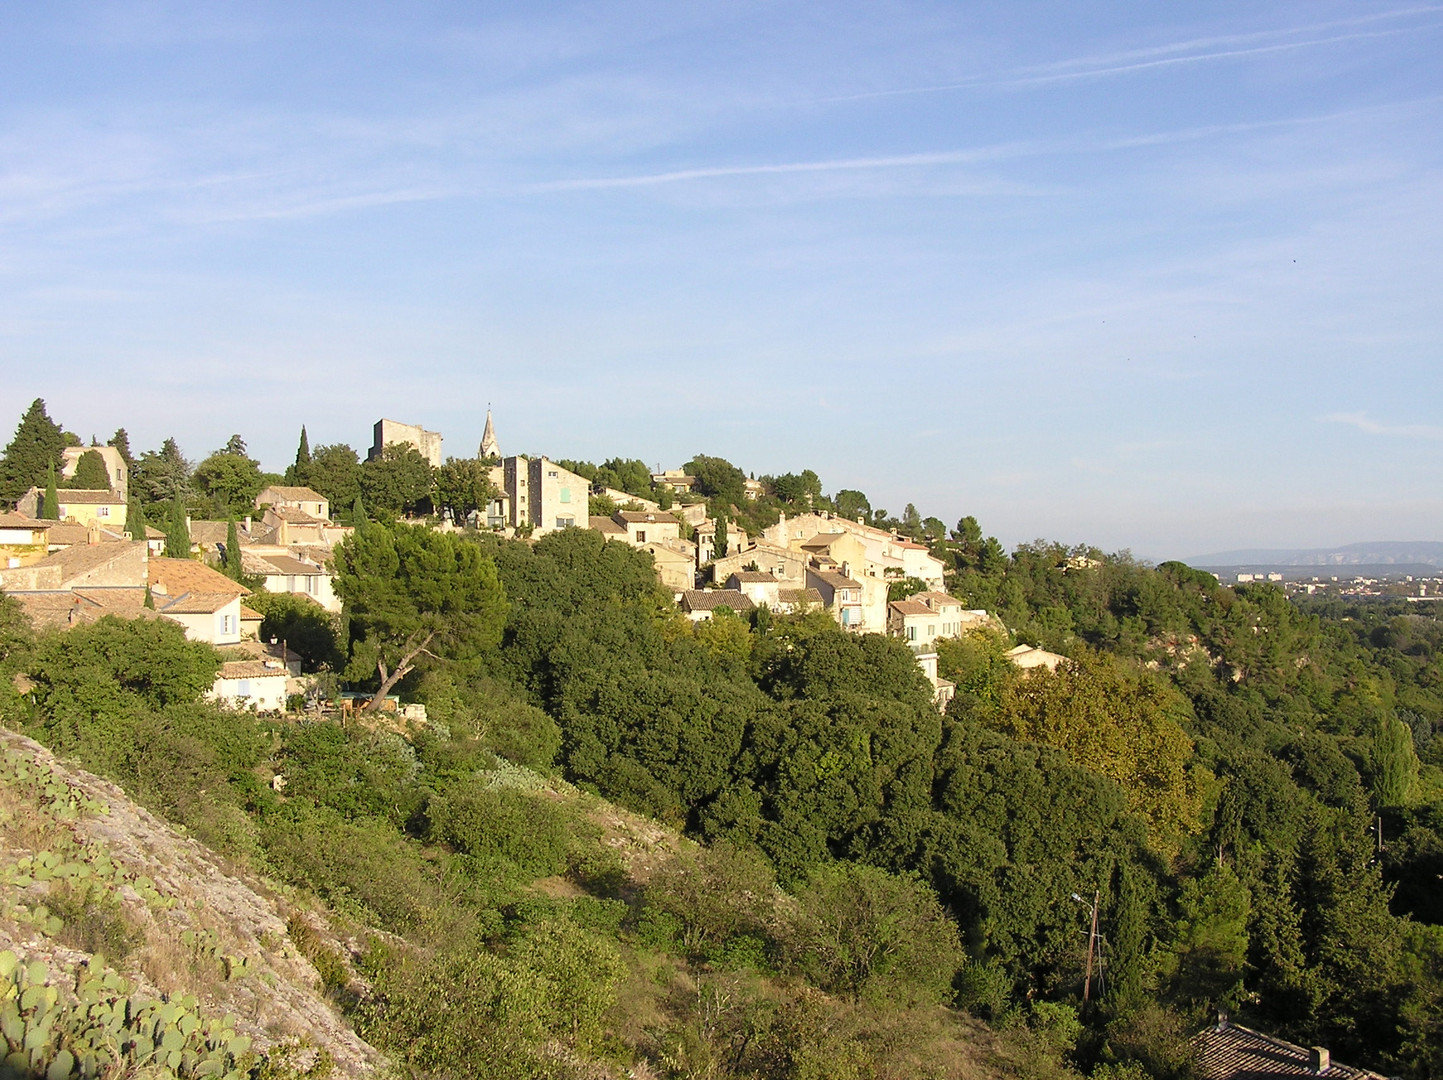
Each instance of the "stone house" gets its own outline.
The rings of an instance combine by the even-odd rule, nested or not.
[[[781,582],[770,572],[741,570],[732,573],[726,578],[725,589],[739,591],[759,607],[765,604],[774,611],[779,609]]]
[[[680,524],[674,516],[665,512],[640,512],[619,510],[611,516],[613,521],[625,531],[627,543],[637,546],[650,542],[666,540],[680,540]]]
[[[341,599],[334,593],[332,572],[325,566],[286,554],[261,554],[248,550],[242,552],[242,567],[245,573],[263,577],[266,591],[272,593],[283,593],[302,596],[315,602],[328,612],[339,613],[342,608]]]
[[[127,511],[126,498],[117,492],[69,489],[62,488],[57,490],[58,502],[58,521],[68,521],[87,526],[94,525],[123,530]],[[44,493],[42,489],[32,487],[17,503],[17,511],[27,517],[36,518],[40,511],[40,503]]]
[[[251,591],[224,575],[194,560],[158,558],[148,560],[147,576],[153,602],[158,613],[179,623],[184,627],[188,638],[217,645],[237,644],[242,640],[241,599]]]
[[[499,470],[501,496],[488,508],[487,521],[493,527],[517,529],[529,528],[536,538],[566,527],[588,527],[590,484],[586,479],[543,457],[534,460],[519,456],[504,458]]]
[[[843,629],[855,632],[871,629],[875,631],[877,627],[867,627],[864,613],[862,584],[840,572],[832,570],[808,568],[806,572],[807,587],[814,589],[819,593],[823,605]]]
[[[326,497],[307,487],[283,485],[269,485],[258,494],[255,501],[256,508],[261,509],[266,506],[296,510],[313,518],[329,520],[331,516],[329,502]]]
[[[694,588],[696,584],[696,548],[689,541],[678,539],[662,539],[637,545],[652,555],[656,571],[661,584],[675,593]]]

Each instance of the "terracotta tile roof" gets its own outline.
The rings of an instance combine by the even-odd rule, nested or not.
[[[211,593],[188,592],[173,598],[153,595],[153,600],[156,605],[156,609],[167,615],[190,614],[214,614],[239,598],[235,592]]]
[[[263,561],[273,568],[272,572],[286,575],[305,576],[324,575],[329,573],[321,567],[306,563],[288,555],[269,555],[264,557]]]
[[[1385,1080],[1382,1074],[1333,1062],[1325,1069],[1315,1070],[1312,1066],[1312,1053],[1309,1049],[1224,1021],[1197,1034],[1192,1041],[1197,1058],[1198,1075],[1206,1080],[1270,1080],[1277,1077],[1320,1076],[1347,1080]]]
[[[613,519],[619,519],[628,523],[649,524],[679,524],[678,519],[669,513],[663,512],[644,512],[619,510],[613,515]]]
[[[803,602],[820,604],[823,600],[820,592],[814,588],[799,589],[795,588],[784,588],[779,590],[778,595],[779,602],[793,604]]]
[[[87,527],[79,524],[58,522],[51,524],[48,535],[50,544],[71,546],[88,544],[89,535]]]
[[[240,618],[244,621],[263,621],[264,617],[261,613],[243,604],[240,609]]]
[[[317,525],[328,524],[325,520],[313,516],[300,510],[288,507],[273,507],[271,511],[289,524],[296,525]]]
[[[222,664],[217,678],[234,680],[270,677],[287,677],[287,670],[277,660],[272,662],[253,660],[229,661]]]
[[[778,580],[773,573],[758,571],[737,571],[728,577],[735,577],[740,583],[772,583]]]
[[[889,602],[889,608],[900,615],[910,616],[932,615],[936,613],[925,604],[912,599],[901,600]]]
[[[80,576],[100,568],[111,562],[124,558],[138,545],[126,542],[91,545],[87,543],[76,544],[51,553],[31,566],[59,566],[61,573],[61,584],[65,585]],[[143,587],[143,582],[135,582],[136,587]]]
[[[913,550],[929,551],[930,549],[925,545],[907,540],[895,539],[892,542],[893,546]]]
[[[807,571],[812,576],[835,589],[861,589],[860,583],[841,573],[816,569]]]
[[[839,540],[847,536],[847,532],[828,532],[817,534],[802,544],[803,549],[817,549],[824,550],[829,548]]]
[[[0,513],[0,528],[19,528],[38,529],[51,527],[57,523],[30,518],[22,514],[14,512]]]
[[[589,529],[612,535],[626,535],[626,529],[607,516],[589,516]]]
[[[283,500],[294,502],[316,502],[329,503],[329,499],[309,487],[299,486],[269,485],[257,498],[257,506],[260,505],[260,497],[270,493]]]
[[[923,603],[934,603],[961,606],[961,601],[945,593],[933,590],[927,590],[915,594],[914,598]]]
[[[117,505],[124,506],[126,501],[117,492],[80,489],[62,489],[57,490],[58,500],[61,506],[68,504],[81,505]]]
[[[733,590],[685,590],[682,594],[681,604],[687,611],[711,611],[721,608],[727,608],[739,612],[750,612],[756,607],[751,600],[739,591]]]
[[[166,595],[177,596],[186,593],[227,593],[232,596],[249,595],[250,590],[215,570],[193,560],[164,558],[151,558],[149,562],[149,582],[153,591],[162,590]]]

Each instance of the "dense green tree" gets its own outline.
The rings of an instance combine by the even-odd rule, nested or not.
[[[983,534],[977,519],[971,515],[966,515],[959,520],[951,535],[952,539],[960,543],[966,548],[976,548],[980,546]]]
[[[247,604],[263,616],[258,637],[265,642],[273,638],[285,642],[286,648],[300,658],[303,670],[310,673],[325,667],[338,671],[346,661],[338,642],[338,620],[308,597],[288,593],[275,594],[256,592],[245,599]]]
[[[728,522],[726,514],[722,513],[717,516],[713,544],[714,555],[718,558],[725,557],[729,549]]]
[[[820,478],[813,470],[808,469],[799,474],[788,473],[775,477],[764,477],[763,482],[774,496],[787,503],[809,506],[822,501],[822,488]]]
[[[305,485],[325,496],[334,512],[341,508],[353,506],[361,497],[361,468],[357,454],[350,446],[343,444],[331,444],[317,447],[312,455],[306,478]]]
[[[109,491],[112,487],[109,473],[104,460],[98,452],[89,450],[79,458],[74,475],[68,481],[65,486],[70,489]]]
[[[719,505],[740,505],[744,500],[745,473],[725,459],[699,453],[683,466],[685,473],[695,478],[697,492]]]
[[[835,494],[832,501],[839,516],[854,520],[860,517],[870,519],[871,511],[871,505],[865,494],[859,491],[850,489],[843,489]]]
[[[254,506],[256,497],[264,485],[259,463],[243,454],[237,454],[224,449],[209,456],[197,466],[193,474],[196,485],[209,504],[208,509],[217,516],[240,515],[249,512]]]
[[[147,507],[189,498],[192,492],[191,480],[192,466],[185,458],[174,438],[167,438],[159,451],[145,451],[135,464],[130,476],[130,490],[138,493]]]
[[[1109,658],[1086,653],[1053,673],[1039,669],[1005,687],[996,714],[986,721],[1015,737],[1062,748],[1075,763],[1116,781],[1128,792],[1132,808],[1150,822],[1153,842],[1165,853],[1176,852],[1184,836],[1198,831],[1206,779],[1189,768],[1194,747],[1180,723],[1189,718],[1186,700],[1157,680],[1136,676]]]
[[[490,475],[490,467],[479,459],[465,459],[449,458],[435,473],[435,502],[438,509],[449,512],[456,523],[462,523],[474,511],[484,511],[496,497],[497,492]]]
[[[652,492],[651,472],[645,463],[638,459],[625,459],[615,457],[608,460],[598,467],[593,479],[598,486],[610,487],[643,497],[650,497]]]
[[[431,509],[434,483],[433,469],[425,457],[410,443],[387,444],[379,457],[370,458],[360,466],[359,487],[369,512],[391,515],[425,513]]]
[[[49,418],[43,399],[36,398],[24,414],[0,461],[0,500],[13,505],[32,487],[39,487],[45,483],[48,470],[53,467],[58,468],[61,462],[61,453],[67,444],[64,432]]]
[[[345,603],[350,633],[350,663],[347,670],[352,678],[379,677],[379,686],[368,708],[378,709],[396,684],[425,660],[473,661],[500,641],[508,603],[493,561],[473,542],[421,526],[371,524],[353,534],[335,548],[335,590]]]

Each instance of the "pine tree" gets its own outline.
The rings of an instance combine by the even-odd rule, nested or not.
[[[233,515],[228,522],[225,558],[225,571],[228,576],[239,581],[242,575],[242,566],[241,553],[239,544],[237,523]]]
[[[51,420],[47,413],[43,399],[36,398],[23,416],[0,464],[0,500],[13,504],[31,488],[45,483],[48,468],[58,466],[67,440],[61,428]]]
[[[131,492],[128,499],[125,529],[133,541],[145,541],[146,525],[143,506],[136,494]]]
[[[351,524],[357,531],[361,531],[368,522],[361,496],[357,495],[351,511]]]
[[[39,515],[42,519],[59,521],[59,503],[56,482],[55,467],[52,462],[48,470],[46,481],[46,487]]]
[[[143,605],[148,610],[155,610],[155,604],[152,592],[148,583],[146,586]]]
[[[178,497],[173,500],[170,518],[166,532],[165,554],[167,558],[189,559],[191,543],[183,500]]]
[[[131,452],[127,430],[122,427],[116,431],[107,444],[116,449],[129,469],[135,462]]]

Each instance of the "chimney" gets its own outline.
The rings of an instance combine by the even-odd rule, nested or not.
[[[1229,1028],[1230,1022],[1229,1014],[1224,1010],[1218,1009],[1217,1016],[1216,1031],[1220,1032],[1225,1031]]]
[[[252,528],[252,517],[248,514],[244,519],[244,525],[245,531],[249,534]]]
[[[1321,1075],[1329,1070],[1331,1066],[1331,1060],[1330,1051],[1326,1048],[1314,1046],[1309,1050],[1310,1064],[1310,1070],[1313,1075]]]

